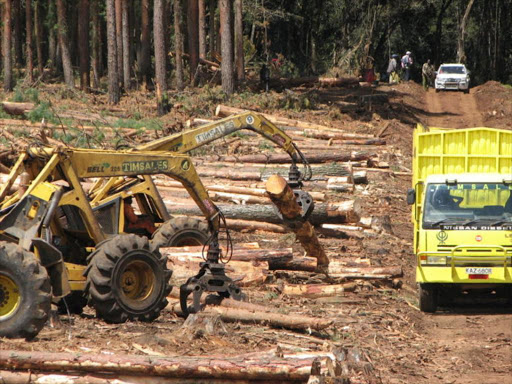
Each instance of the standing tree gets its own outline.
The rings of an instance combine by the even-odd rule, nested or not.
[[[140,70],[139,74],[142,81],[145,86],[149,83],[150,57],[150,36],[149,13],[149,0],[142,0],[141,5],[141,24],[140,51],[139,70]]]
[[[166,56],[164,30],[164,0],[154,0],[154,11],[153,18],[154,40],[155,62],[156,91],[158,115],[163,115],[168,112],[168,102],[166,78]]]
[[[198,33],[199,35],[198,18],[199,14],[198,7],[198,0],[187,0],[187,20],[188,42],[189,63],[190,67],[190,81],[192,85],[195,85],[196,73],[199,61],[199,44]]]
[[[183,48],[184,44],[183,37],[183,25],[182,20],[183,10],[181,0],[174,0],[174,18],[175,40],[176,79],[176,85],[179,91],[184,89],[183,55]]]
[[[123,23],[122,14],[122,0],[115,0],[115,13],[116,33],[117,55],[117,64],[119,80],[118,80],[121,85],[124,84],[123,69],[123,51],[122,28],[122,21]]]
[[[74,82],[73,73],[69,48],[68,35],[66,21],[66,8],[63,0],[56,0],[57,8],[58,28],[58,32],[59,46],[61,50],[62,63],[65,82],[68,87],[74,87]]]
[[[457,45],[457,61],[460,63],[465,63],[466,61],[465,46],[466,28],[470,13],[470,12],[475,0],[469,0],[465,11],[461,21],[460,21],[458,34]]]
[[[216,35],[215,10],[216,0],[209,0],[209,30],[208,34],[209,46],[209,57],[212,61],[213,60],[215,55],[216,50],[215,45],[216,39]]]
[[[115,8],[114,0],[107,0],[106,3],[107,36],[108,64],[108,82],[109,102],[115,104],[119,103],[120,98],[119,81],[117,62],[117,52],[116,31]]]
[[[38,72],[38,76],[42,78],[43,74],[44,66],[43,60],[42,37],[42,27],[40,11],[41,9],[40,0],[36,0],[34,10],[34,19],[36,47],[37,56]]]
[[[15,54],[15,62],[17,67],[22,67],[22,58],[23,54],[22,43],[22,32],[21,34],[22,27],[21,22],[22,24],[21,13],[21,0],[12,0],[12,21],[14,25],[13,32],[13,42]]]
[[[242,82],[245,78],[244,59],[243,34],[243,9],[242,0],[235,0],[234,4],[234,8],[235,19],[234,23],[235,45],[235,55],[236,77],[238,83]]]
[[[87,91],[90,86],[89,53],[89,0],[80,0],[80,15],[78,23],[78,38],[79,44],[80,70],[80,86],[83,91]]]
[[[129,90],[131,85],[130,82],[131,77],[130,74],[130,46],[129,23],[129,0],[122,0],[122,28],[123,62],[123,72],[124,86],[125,90]]]
[[[101,69],[100,71],[101,43],[101,28],[99,19],[99,15],[98,2],[101,0],[92,0],[91,6],[92,22],[92,61],[93,83],[93,87],[97,89],[100,85]]]
[[[33,74],[33,58],[32,35],[32,17],[31,4],[31,0],[26,0],[26,9],[25,7],[26,13],[26,77],[29,83],[32,83],[34,79]]]
[[[206,17],[205,0],[198,0],[198,6],[199,10],[198,13],[199,43],[199,57],[202,59],[206,59]]]
[[[5,0],[4,6],[3,19],[3,37],[2,42],[3,58],[4,80],[4,90],[7,92],[12,91],[13,87],[12,70],[12,55],[11,51],[12,37],[11,27],[12,9],[12,0]]]
[[[223,91],[228,95],[233,94],[234,90],[233,52],[232,32],[231,19],[231,0],[219,0],[220,22],[221,44],[221,50],[222,60],[221,64],[222,86]]]

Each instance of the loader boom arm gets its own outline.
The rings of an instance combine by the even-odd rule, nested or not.
[[[179,153],[187,153],[192,150],[203,146],[237,131],[245,129],[253,131],[257,133],[271,141],[288,153],[291,158],[294,165],[301,161],[305,168],[302,177],[307,180],[311,172],[307,161],[289,136],[263,116],[253,112],[246,112],[241,114],[235,115],[192,129],[188,130],[150,142],[138,146],[136,150],[147,151],[167,151]]]

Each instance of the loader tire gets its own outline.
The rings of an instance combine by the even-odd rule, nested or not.
[[[44,326],[51,308],[51,284],[46,269],[39,262],[34,254],[12,243],[0,242],[0,337],[33,339]]]
[[[435,284],[419,284],[419,306],[421,311],[429,313],[435,313],[437,309],[438,303],[438,290]]]
[[[89,305],[95,309],[98,316],[111,323],[121,323],[129,320],[152,321],[158,317],[161,311],[168,303],[166,298],[172,289],[169,282],[172,272],[166,266],[167,261],[157,250],[151,251],[148,239],[132,234],[122,234],[102,243],[88,259],[88,266],[85,272],[87,278],[86,289]]]
[[[191,246],[205,245],[210,236],[207,224],[201,220],[187,217],[176,217],[165,222],[153,235],[151,242],[153,247],[168,247]]]

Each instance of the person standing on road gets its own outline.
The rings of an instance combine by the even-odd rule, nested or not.
[[[425,91],[428,91],[432,75],[432,67],[430,63],[430,59],[429,59],[424,63],[422,67],[422,81],[423,87]]]
[[[405,55],[402,57],[401,62],[401,66],[404,72],[404,79],[405,81],[409,81],[410,77],[410,70],[413,64],[413,60],[411,56],[412,53],[408,50]]]
[[[400,57],[396,54],[393,54],[389,62],[387,70],[388,80],[389,78],[389,84],[395,84],[399,83],[398,69],[398,65],[397,60]]]

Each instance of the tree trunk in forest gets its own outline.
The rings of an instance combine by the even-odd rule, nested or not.
[[[3,60],[4,82],[4,91],[8,92],[12,91],[13,87],[12,68],[12,53],[11,49],[12,39],[11,29],[12,11],[12,0],[5,0],[3,14],[3,36],[2,42]]]
[[[464,14],[459,26],[458,36],[457,43],[457,63],[465,63],[467,59],[465,53],[465,44],[466,28],[470,13],[470,12],[475,0],[469,0]]]
[[[154,16],[153,20],[154,34],[155,68],[156,86],[157,109],[159,115],[163,115],[168,112],[168,102],[166,78],[166,57],[164,31],[164,0],[154,0]]]
[[[140,40],[141,50],[139,66],[140,74],[143,84],[147,87],[150,80],[150,36],[149,13],[149,6],[150,8],[149,0],[142,0],[141,5],[141,36]]]
[[[130,53],[129,16],[129,0],[122,0],[122,34],[123,56],[123,72],[124,86],[125,90],[129,90],[131,86],[130,65]]]
[[[233,43],[232,34],[231,11],[232,5],[231,0],[219,0],[220,22],[221,46],[221,52],[222,60],[221,64],[222,84],[222,88],[225,94],[230,95],[234,93],[234,81],[233,58]]]
[[[100,51],[101,47],[100,32],[100,28],[101,28],[99,19],[98,0],[92,0],[91,6],[92,20],[92,59],[93,81],[93,88],[98,89],[100,85]]]
[[[70,53],[69,49],[68,32],[66,21],[66,8],[63,0],[56,0],[57,8],[57,14],[59,29],[58,27],[58,32],[59,44],[61,51],[62,63],[64,75],[65,82],[67,86],[73,88],[74,84],[73,72]]]
[[[34,8],[34,25],[36,46],[37,58],[38,75],[41,79],[44,73],[44,69],[42,41],[42,31],[41,14],[40,16],[41,9],[40,0],[36,0]]]
[[[215,25],[216,27],[215,18],[215,12],[216,0],[209,0],[209,30],[208,34],[209,44],[209,57],[212,61],[213,60],[215,55],[216,49],[216,30]]]
[[[26,0],[26,4],[25,8],[26,14],[26,73],[26,78],[30,84],[34,81],[33,73],[33,57],[32,34],[32,19],[31,0]]]
[[[235,52],[235,56],[236,78],[238,83],[239,83],[245,80],[244,56],[243,37],[243,0],[235,0],[234,5],[234,18]]]
[[[80,64],[80,84],[81,90],[87,92],[90,86],[90,82],[89,47],[89,0],[80,0],[80,12],[78,24],[78,33]]]
[[[22,31],[21,20],[21,0],[12,0],[12,11],[13,33],[13,41],[15,56],[15,61],[16,67],[21,67],[23,59],[22,40],[22,36],[21,29]]]
[[[206,9],[205,0],[198,0],[198,27],[199,31],[198,35],[199,41],[199,58],[206,59]]]
[[[120,97],[119,82],[117,54],[116,29],[115,8],[114,0],[107,0],[106,3],[107,37],[108,59],[108,82],[109,102],[115,104],[119,103]]]
[[[434,63],[437,68],[441,63],[442,30],[444,17],[448,8],[454,0],[443,0],[437,17],[436,24],[435,40],[434,55]]]
[[[189,65],[190,67],[190,82],[194,87],[196,84],[196,73],[199,62],[199,40],[198,36],[199,32],[198,21],[199,14],[198,5],[198,0],[187,0],[187,20],[188,42]]]
[[[181,0],[174,0],[174,13],[175,45],[175,50],[176,72],[176,85],[178,90],[183,90],[185,85],[184,82],[183,57],[184,42],[183,37],[183,25],[182,21],[183,11]]]
[[[122,30],[123,26],[122,9],[122,4],[123,0],[115,0],[115,12],[116,34],[117,56],[118,80],[120,86],[124,85],[123,60],[123,45]]]

